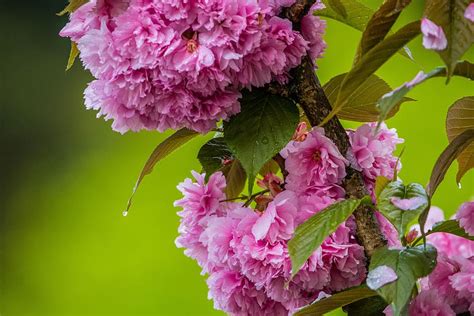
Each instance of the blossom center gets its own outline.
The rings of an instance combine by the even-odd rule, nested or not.
[[[320,162],[322,160],[321,156],[321,152],[318,150],[317,150],[313,153],[312,157],[315,162]]]
[[[196,32],[191,29],[189,29],[184,32],[183,32],[182,36],[186,41],[187,39],[186,48],[187,52],[192,53],[194,53],[198,48],[199,44],[197,40],[197,32]]]

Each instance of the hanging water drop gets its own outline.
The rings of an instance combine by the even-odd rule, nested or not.
[[[459,189],[462,189],[462,186],[460,182],[457,183]]]
[[[122,215],[125,217],[129,216],[128,215],[128,211],[123,211]]]

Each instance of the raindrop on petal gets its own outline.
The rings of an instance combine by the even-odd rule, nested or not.
[[[368,273],[367,280],[366,282],[368,287],[373,290],[376,290],[387,284],[395,281],[398,277],[394,270],[388,266],[384,265],[383,265],[376,268]]]

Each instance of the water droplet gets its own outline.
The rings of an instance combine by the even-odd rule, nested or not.
[[[373,290],[376,290],[387,284],[395,281],[398,277],[394,270],[386,265],[382,265],[369,272],[367,276],[367,280],[366,282],[368,287]]]
[[[262,139],[262,143],[266,145],[267,144],[269,143],[269,139],[267,137],[263,137]]]
[[[123,211],[122,215],[125,217],[129,216],[128,215],[128,211]]]
[[[462,186],[460,182],[457,184],[459,189],[462,189]]]

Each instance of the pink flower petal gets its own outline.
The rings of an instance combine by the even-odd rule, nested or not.
[[[366,282],[368,287],[373,290],[376,290],[389,283],[393,282],[398,279],[398,277],[394,270],[390,267],[385,265],[382,265],[369,272],[367,278]]]
[[[427,18],[423,18],[421,24],[421,30],[423,34],[423,45],[426,49],[439,50],[444,50],[447,46],[447,41],[446,37],[442,28]]]

